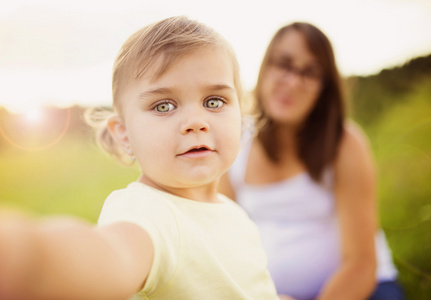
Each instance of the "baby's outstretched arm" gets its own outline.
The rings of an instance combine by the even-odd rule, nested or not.
[[[37,221],[14,215],[2,215],[0,217],[0,299],[17,300],[60,299],[87,299],[91,300],[104,299],[125,299],[137,292],[142,286],[150,271],[153,255],[153,246],[149,235],[142,229],[136,225],[128,223],[118,223],[103,227],[97,228],[80,220],[68,218],[60,218],[41,221]]]

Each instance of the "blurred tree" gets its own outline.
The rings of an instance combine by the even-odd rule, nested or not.
[[[379,74],[365,77],[357,76],[347,78],[347,85],[351,92],[351,101],[350,105],[352,117],[362,125],[367,126],[375,122],[381,115],[385,111],[386,111],[395,104],[406,99],[405,95],[409,93],[417,84],[431,85],[431,53],[430,55],[416,58],[411,60],[402,66],[389,69],[382,70]]]

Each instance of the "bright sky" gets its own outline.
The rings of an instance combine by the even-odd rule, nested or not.
[[[230,41],[237,53],[245,88],[250,89],[254,86],[262,57],[269,40],[279,27],[294,21],[308,21],[320,27],[332,41],[336,53],[338,64],[343,75],[365,75],[377,73],[383,68],[401,65],[412,58],[431,53],[431,1],[427,0],[270,0],[261,1],[229,0],[204,1],[200,0],[124,0],[120,1],[86,0],[63,1],[59,0],[0,0],[0,106],[4,106],[13,111],[29,110],[42,105],[66,106],[76,104],[87,106],[111,104],[111,68],[117,52],[127,37],[144,25],[174,15],[185,15],[213,27]]]

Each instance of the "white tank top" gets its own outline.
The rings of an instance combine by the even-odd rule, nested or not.
[[[337,217],[335,212],[333,188],[333,173],[325,172],[322,184],[318,184],[305,172],[288,179],[268,184],[258,185],[252,185],[244,182],[245,174],[252,139],[241,150],[237,159],[229,171],[229,177],[236,194],[236,201],[243,207],[250,217],[257,225],[260,231],[263,245],[268,257],[268,267],[279,294],[285,294],[301,300],[315,298],[325,282],[337,268],[340,262],[340,241]],[[397,274],[383,232],[376,235],[376,247],[378,262],[377,279],[382,281],[395,279]]]

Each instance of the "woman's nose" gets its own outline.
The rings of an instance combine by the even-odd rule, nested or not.
[[[299,73],[293,70],[284,72],[280,78],[280,82],[281,82],[284,84],[288,83],[288,84],[296,86],[297,85],[302,85],[303,81],[302,74]]]

